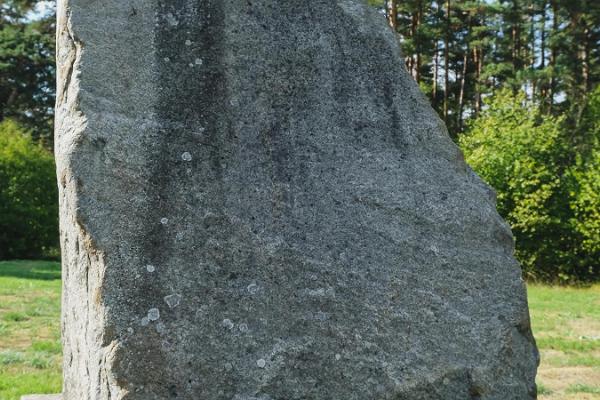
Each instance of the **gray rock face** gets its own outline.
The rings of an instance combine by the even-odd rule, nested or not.
[[[59,0],[59,70],[56,145],[60,189],[64,283],[64,400],[144,400],[165,399],[282,400],[305,399],[374,400],[535,399],[536,349],[530,329],[525,289],[513,252],[512,233],[496,212],[493,192],[469,169],[441,123],[404,68],[396,40],[382,16],[358,0],[277,1],[273,0]]]

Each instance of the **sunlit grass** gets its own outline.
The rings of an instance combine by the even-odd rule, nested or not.
[[[0,400],[18,400],[21,395],[35,393],[57,393],[61,391],[61,352],[59,319],[60,315],[60,266],[57,262],[35,261],[17,261],[13,262],[0,262]]]
[[[541,355],[542,361],[538,377],[540,400],[592,399],[600,399],[600,285],[583,288],[572,288],[529,285],[529,299],[533,330]]]

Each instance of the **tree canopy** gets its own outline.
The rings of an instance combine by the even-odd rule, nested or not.
[[[54,13],[41,14],[35,12],[36,6],[42,2],[30,0],[11,0],[2,2],[0,6],[0,121],[9,118],[19,122],[31,131],[35,139],[41,139],[50,147],[52,142],[52,123],[54,102],[55,72],[54,57],[55,47],[54,32],[55,28]]]

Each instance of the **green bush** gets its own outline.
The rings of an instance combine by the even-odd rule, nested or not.
[[[589,159],[585,162],[579,162],[577,167],[572,173],[576,185],[575,190],[570,194],[574,197],[572,205],[575,215],[574,221],[576,230],[580,233],[583,239],[581,244],[583,249],[587,252],[593,253],[597,255],[596,261],[600,260],[600,149],[594,149],[594,151]]]
[[[581,270],[587,270],[589,275],[600,274],[600,140],[600,86],[591,95],[588,101],[581,125],[580,132],[575,137],[573,148],[576,149],[574,166],[568,171],[567,176],[570,180],[570,205],[573,212],[571,223],[578,236],[579,243],[577,259]]]
[[[598,158],[593,162],[573,162],[582,159],[579,147],[572,146],[570,133],[561,118],[541,114],[537,106],[529,102],[523,92],[515,95],[510,91],[505,90],[488,100],[488,106],[480,118],[473,121],[466,134],[461,137],[460,144],[468,162],[481,177],[498,191],[498,211],[510,224],[516,239],[516,255],[522,264],[526,275],[534,279],[570,281],[575,280],[592,280],[598,278],[598,247],[600,243],[598,232],[598,192],[599,179]]]
[[[0,125],[0,259],[25,258],[36,258],[44,256],[56,250],[58,243],[58,201],[54,162],[50,152],[32,140],[30,134],[13,121],[5,120]]]

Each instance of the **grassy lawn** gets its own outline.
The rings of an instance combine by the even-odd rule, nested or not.
[[[41,261],[17,261],[13,262],[0,262],[0,400],[18,400],[21,394],[38,393],[58,393],[61,387],[60,364],[60,268],[58,263]],[[600,400],[600,284],[590,288],[564,288],[530,285],[529,293],[533,327],[542,356],[542,363],[538,376],[541,400]]]
[[[530,285],[529,290],[529,299],[534,333],[542,356],[542,362],[538,375],[538,383],[542,400],[583,400],[600,399],[600,285],[587,288],[565,288]]]
[[[22,394],[41,393],[57,393],[61,391],[61,354],[59,321],[60,317],[60,265],[55,262],[33,261],[20,261],[16,262],[0,262],[0,400],[18,400]]]

